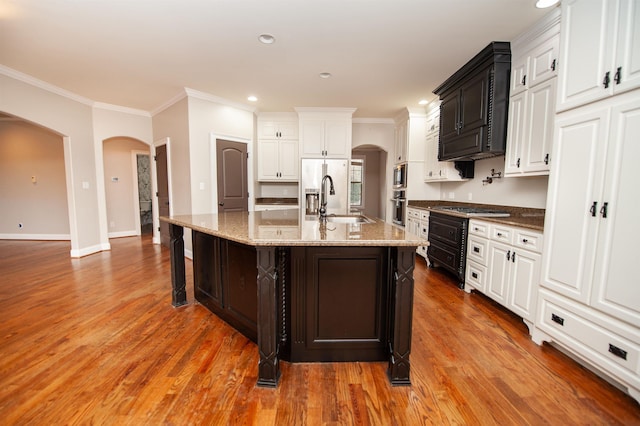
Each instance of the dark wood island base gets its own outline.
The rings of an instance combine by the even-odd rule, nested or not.
[[[194,291],[196,300],[258,345],[259,357],[257,386],[276,388],[280,378],[280,360],[291,362],[325,362],[388,361],[387,377],[393,386],[410,386],[410,361],[413,297],[413,272],[415,264],[415,245],[338,245],[312,244],[272,245],[248,244],[192,228]],[[182,224],[170,223],[172,280],[172,304],[177,307],[186,304],[183,228]]]

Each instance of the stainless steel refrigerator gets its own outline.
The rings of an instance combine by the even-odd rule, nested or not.
[[[317,211],[308,207],[320,207],[320,201],[322,197],[322,180],[325,175],[331,176],[334,185],[335,195],[329,195],[329,181],[326,182],[327,210],[327,214],[343,215],[348,214],[349,208],[349,161],[346,159],[301,159],[300,199],[302,203],[301,208],[302,213],[308,216],[317,215]],[[315,197],[317,205],[313,206],[313,200]]]

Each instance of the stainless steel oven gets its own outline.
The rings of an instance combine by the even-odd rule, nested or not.
[[[401,163],[394,166],[393,171],[393,189],[405,189],[407,184],[407,163]]]
[[[406,205],[407,203],[404,189],[399,189],[393,191],[392,205],[393,217],[392,219],[393,223],[403,226],[405,225],[405,221]]]

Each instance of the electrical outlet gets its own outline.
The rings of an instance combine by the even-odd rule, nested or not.
[[[472,194],[470,191],[468,194],[468,201],[471,201],[472,199]]]

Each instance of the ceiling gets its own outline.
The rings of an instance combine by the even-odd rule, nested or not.
[[[0,0],[0,64],[94,101],[154,112],[188,88],[208,94],[261,111],[293,111],[293,107],[356,107],[355,118],[392,118],[404,107],[417,107],[420,99],[434,100],[433,90],[490,42],[511,40],[550,11],[536,9],[532,0]],[[258,36],[264,33],[272,34],[277,41],[269,45],[259,43]],[[255,104],[246,100],[249,94],[259,97]],[[321,72],[332,73],[331,79],[319,78]]]

